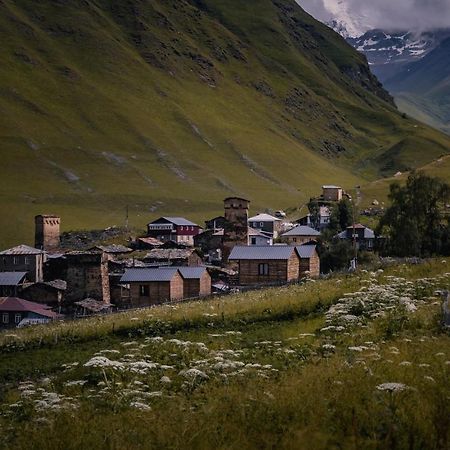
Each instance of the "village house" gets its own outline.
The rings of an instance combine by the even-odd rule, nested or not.
[[[133,250],[123,245],[117,244],[111,244],[109,245],[98,245],[91,248],[90,250],[96,251],[100,251],[104,253],[108,256],[109,259],[116,259],[129,253],[133,252]]]
[[[235,245],[248,245],[248,213],[250,201],[239,197],[229,197],[224,200],[224,209],[225,221],[223,231],[222,245],[221,249],[222,257],[222,264],[227,265],[229,255]]]
[[[141,307],[153,305],[168,301],[181,300],[184,295],[184,283],[183,278],[180,272],[177,268],[134,268],[126,270],[119,282],[127,287],[129,295],[129,299],[124,299],[124,303],[128,302],[131,307]]]
[[[282,240],[287,243],[291,245],[300,245],[309,242],[313,241],[317,241],[320,236],[320,232],[310,227],[300,225],[281,235]]]
[[[205,222],[205,229],[208,230],[216,230],[223,229],[225,225],[226,219],[224,216],[218,216],[206,221]]]
[[[321,231],[329,227],[331,218],[331,212],[329,206],[319,206],[319,214],[317,220],[315,224],[311,214],[308,214],[297,221],[298,224],[316,229],[316,230]]]
[[[350,241],[351,242],[356,241],[356,245],[358,250],[372,251],[374,247],[375,238],[375,234],[373,230],[359,223],[348,227],[342,232],[337,235],[336,238]]]
[[[67,288],[67,283],[63,280],[53,280],[53,281],[33,283],[28,285],[22,290],[21,297],[27,300],[42,304],[46,304],[53,308],[60,308],[63,302],[65,293]]]
[[[183,244],[189,246],[194,246],[194,237],[200,233],[201,229],[198,225],[182,217],[161,217],[147,225],[148,237],[153,237],[163,242],[172,241],[178,244]]]
[[[22,290],[22,289],[26,281],[27,272],[0,272],[0,297],[5,297],[12,296],[17,297]]]
[[[4,329],[36,324],[47,323],[57,318],[57,314],[50,310],[48,306],[32,302],[16,297],[0,297],[0,329]]]
[[[259,214],[248,219],[248,223],[250,227],[267,235],[276,239],[281,231],[281,226],[282,220],[269,214]]]
[[[145,263],[154,265],[175,266],[198,266],[203,264],[203,260],[198,250],[192,248],[180,249],[176,248],[170,249],[163,249],[154,249],[149,251],[143,259]]]
[[[239,266],[238,271],[239,285],[251,285],[277,283],[281,284],[295,281],[307,276],[315,277],[320,275],[320,261],[314,245],[300,246],[277,245],[260,247],[254,246],[236,246],[232,251],[230,255],[230,261],[237,261]]]
[[[248,245],[257,246],[268,246],[273,245],[273,237],[269,234],[262,232],[251,227],[249,227],[248,232]]]
[[[303,245],[296,247],[300,260],[300,278],[316,278],[320,276],[320,259],[319,255],[317,251],[316,245]]]
[[[206,267],[178,267],[179,272],[183,278],[183,298],[195,298],[207,296],[211,295],[211,278]]]
[[[69,252],[64,255],[66,262],[66,274],[62,278],[67,281],[67,289],[65,297],[65,303],[69,305],[87,298],[91,298],[109,304],[110,302],[110,293],[108,269],[108,258],[105,253],[98,251],[74,251]]]
[[[134,241],[133,246],[136,250],[148,250],[161,247],[164,243],[158,239],[150,237],[139,237]]]
[[[341,187],[333,185],[325,185],[321,187],[323,192],[322,194],[323,200],[327,202],[338,202],[342,200],[344,194],[344,190]]]
[[[31,282],[38,282],[43,280],[43,266],[46,260],[46,254],[44,251],[25,245],[20,245],[0,252],[0,272],[27,272],[27,279]]]
[[[238,273],[239,285],[252,285],[272,283],[285,283],[297,280],[299,279],[300,259],[295,247],[284,245],[278,246],[235,246],[230,255],[229,260],[238,262]]]

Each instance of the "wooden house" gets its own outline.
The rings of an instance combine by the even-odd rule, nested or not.
[[[26,280],[27,272],[0,272],[0,297],[18,296],[22,289]]]
[[[181,300],[184,295],[184,285],[183,278],[177,268],[134,268],[126,270],[119,282],[129,288],[129,304],[133,307],[139,307],[148,306],[174,300]]]
[[[239,285],[251,285],[273,283],[286,283],[299,279],[300,261],[296,248],[292,246],[281,246],[235,246],[230,255],[229,260],[234,261],[238,263]]]
[[[183,244],[189,246],[194,246],[194,237],[201,232],[201,227],[198,225],[182,217],[161,217],[147,225],[148,237],[153,237],[163,242],[170,241],[176,242],[178,244]]]
[[[316,278],[320,276],[320,259],[315,245],[303,245],[296,247],[300,260],[299,278]]]
[[[308,242],[315,241],[320,237],[320,232],[310,227],[306,226],[299,225],[285,233],[282,234],[281,237],[284,241],[291,245],[300,245]]]
[[[44,251],[25,245],[20,245],[0,252],[0,272],[26,272],[28,280],[32,282],[43,281],[43,267],[46,260],[46,254]]]
[[[194,298],[207,296],[211,294],[211,278],[206,267],[178,267],[178,269],[181,274],[183,278],[184,293],[183,296],[185,298]]]
[[[57,314],[50,310],[48,306],[32,302],[16,297],[0,297],[0,329],[4,329],[29,325],[46,323],[57,318]]]
[[[223,216],[218,216],[211,219],[205,221],[205,229],[208,230],[215,230],[222,229],[226,226],[225,225],[227,219]]]

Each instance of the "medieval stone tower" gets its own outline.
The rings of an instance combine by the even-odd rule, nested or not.
[[[222,261],[227,264],[228,258],[232,249],[235,245],[248,245],[248,214],[250,201],[242,198],[235,197],[231,197],[224,200],[225,221],[222,248]]]
[[[49,251],[53,251],[59,248],[60,242],[60,217],[52,215],[39,215],[35,217],[35,247],[42,250]]]

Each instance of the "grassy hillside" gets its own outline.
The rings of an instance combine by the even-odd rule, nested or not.
[[[0,333],[0,448],[67,449],[104,448],[245,449],[414,448],[446,448],[449,441],[449,335],[440,328],[440,300],[433,292],[450,287],[448,264],[438,260],[412,266],[401,265],[289,287],[242,294],[195,303],[185,303],[131,312],[124,314]]]
[[[293,0],[229,1],[197,0],[141,1],[72,0],[65,2],[18,0],[0,1],[0,113],[1,190],[0,247],[21,242],[32,243],[32,217],[39,212],[61,214],[63,229],[92,228],[123,224],[128,204],[131,226],[139,227],[160,214],[184,214],[196,221],[220,212],[222,197],[235,194],[252,198],[254,211],[263,207],[282,208],[302,203],[326,181],[348,186],[397,170],[397,165],[421,165],[450,150],[450,138],[401,116],[390,103],[390,98],[370,73],[365,59],[340,37],[302,11]],[[394,154],[393,164],[385,168],[384,155]]]

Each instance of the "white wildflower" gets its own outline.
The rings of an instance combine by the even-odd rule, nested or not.
[[[387,382],[389,383],[384,383],[377,386],[377,390],[383,391],[394,392],[400,392],[410,388],[404,384],[402,383],[391,382]]]

